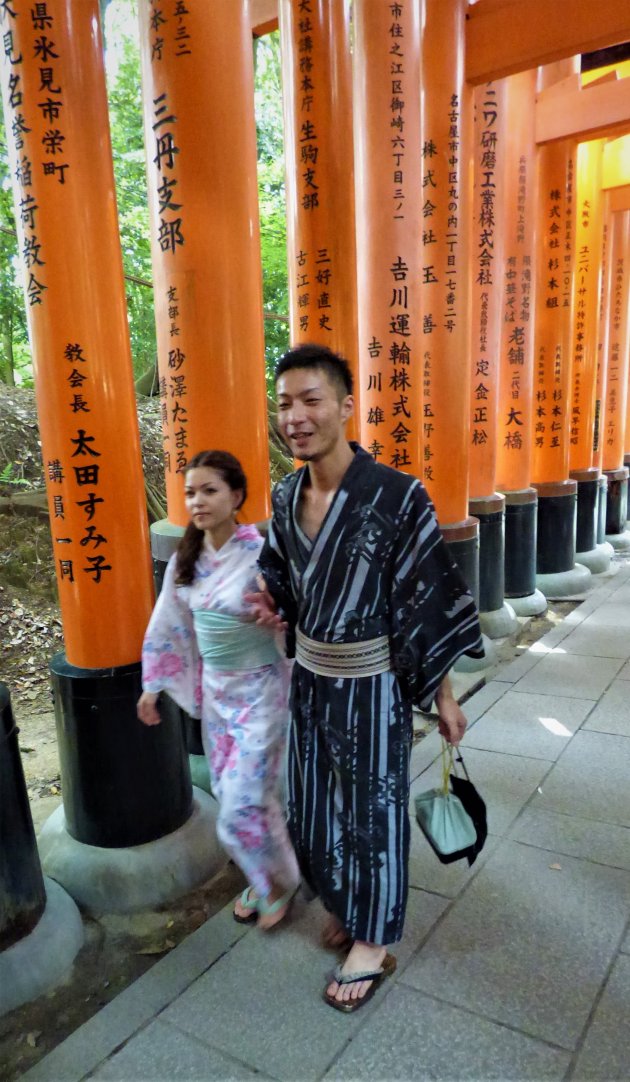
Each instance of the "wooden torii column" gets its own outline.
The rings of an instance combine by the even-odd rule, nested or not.
[[[166,851],[161,841],[186,823],[192,813],[192,787],[180,727],[170,721],[150,730],[135,715],[141,689],[140,647],[153,602],[148,530],[116,208],[98,0],[56,0],[41,5],[22,0],[0,5],[3,46],[0,69],[37,397],[54,555],[66,651],[52,659],[52,667],[64,806],[52,815],[42,831],[40,847],[44,869],[80,901],[125,907],[127,883],[137,905],[161,900],[169,874],[160,862]],[[154,874],[138,878],[123,850],[145,844],[155,855]]]
[[[599,333],[599,315],[602,280],[603,209],[602,178],[603,140],[594,140],[578,145],[576,184],[576,230],[574,292],[572,316],[572,353],[570,443],[570,477],[578,483],[576,537],[576,560],[597,574],[606,571],[610,563],[610,547],[597,547],[598,506],[600,469],[592,464],[597,384],[597,348]]]
[[[537,179],[533,105],[536,88],[536,71],[526,71],[506,79],[507,142],[505,158],[505,211],[502,226],[504,242],[503,289],[499,373],[499,408],[497,450],[497,486],[505,496],[505,594],[514,610],[521,616],[538,615],[546,609],[546,598],[536,587],[537,492],[530,484],[533,443],[533,376]]]
[[[575,543],[577,512],[577,482],[569,478],[569,431],[570,421],[571,327],[575,240],[575,170],[577,145],[572,139],[545,144],[539,148],[539,181],[538,208],[540,228],[538,242],[534,373],[534,433],[532,467],[532,481],[538,492],[537,583],[546,596],[564,596],[587,588],[590,580],[589,569],[575,562]],[[540,70],[540,89],[550,88],[552,95],[572,62]]]
[[[505,150],[508,121],[506,114],[507,96],[505,79],[475,89],[474,148],[474,175],[471,258],[472,329],[471,356],[469,475],[470,483],[469,513],[479,521],[479,612],[482,629],[491,638],[503,637],[515,631],[518,625],[514,610],[504,601],[505,583],[504,566],[505,496],[495,490],[496,478],[499,379],[501,330],[504,314],[503,293],[504,212],[506,196]]]
[[[470,354],[470,243],[469,228],[472,187],[470,168],[473,111],[472,88],[464,79],[466,3],[462,0],[427,0],[425,7],[422,65],[422,123],[423,137],[421,302],[422,306],[424,391],[424,454],[427,459],[423,478],[435,505],[443,534],[473,593],[479,598],[479,523],[468,512]]]
[[[279,0],[282,55],[287,214],[287,249],[289,277],[291,343],[320,343],[347,358],[355,379],[355,413],[347,427],[348,438],[356,438],[359,427],[360,405],[357,330],[357,296],[352,101],[352,68],[350,44],[350,14],[347,0],[329,0],[325,5],[312,0]]]
[[[393,15],[389,5],[357,0],[354,7],[355,31],[354,73],[355,121],[355,148],[360,398],[360,441],[376,460],[421,477],[422,466],[420,437],[422,418],[420,297],[417,268],[420,257],[420,177],[419,52],[420,30],[417,0],[400,0]]]

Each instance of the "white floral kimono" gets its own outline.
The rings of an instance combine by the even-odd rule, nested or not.
[[[273,664],[248,665],[246,657],[238,668],[223,669],[202,659],[195,625],[200,613],[243,621],[243,637],[252,632],[250,607],[243,599],[243,593],[256,590],[257,561],[263,543],[260,533],[253,526],[239,526],[230,540],[217,551],[205,547],[196,565],[194,582],[188,586],[175,585],[175,556],[168,562],[162,588],[145,635],[142,658],[143,689],[150,692],[166,691],[182,709],[201,720],[202,738],[209,765],[212,787],[220,807],[217,828],[218,837],[258,895],[267,896],[273,883],[288,890],[298,884],[299,873],[277,792],[287,737],[289,665],[282,653],[263,637],[263,656],[273,657]],[[260,661],[254,650],[250,659]]]

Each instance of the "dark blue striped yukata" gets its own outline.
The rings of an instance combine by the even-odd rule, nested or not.
[[[480,657],[482,648],[475,604],[443,541],[430,500],[420,481],[376,462],[361,448],[352,444],[355,454],[314,542],[299,528],[298,508],[302,487],[310,482],[307,466],[284,478],[274,489],[272,524],[259,562],[269,589],[289,625],[289,653],[296,627],[312,640],[324,643],[351,643],[388,636],[392,670],[373,676],[339,678],[315,674],[295,662],[291,689],[291,727],[288,758],[289,828],[304,879],[355,939],[380,944],[396,943],[402,936],[408,887],[409,818],[409,764],[412,735],[412,703],[429,710],[437,687],[459,656],[466,652]]]

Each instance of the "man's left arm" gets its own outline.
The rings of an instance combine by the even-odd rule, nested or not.
[[[454,696],[449,676],[447,674],[442,681],[435,694],[435,702],[439,719],[438,728],[441,734],[447,742],[455,746],[459,744],[464,734],[467,724],[467,720],[457,700]]]

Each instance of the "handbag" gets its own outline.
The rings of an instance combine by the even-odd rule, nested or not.
[[[465,858],[471,866],[485,843],[487,835],[487,820],[485,803],[471,782],[460,751],[457,755],[457,763],[461,765],[466,778],[458,777],[453,746],[442,740],[442,786],[418,794],[415,799],[416,818],[421,829],[440,861],[446,864]]]

